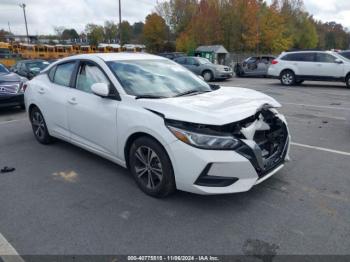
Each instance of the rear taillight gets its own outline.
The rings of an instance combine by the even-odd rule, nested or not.
[[[270,63],[273,65],[278,64],[278,61],[276,60],[274,60]]]

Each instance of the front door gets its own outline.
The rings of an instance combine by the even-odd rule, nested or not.
[[[68,119],[71,136],[72,141],[107,155],[116,156],[117,152],[117,110],[119,101],[107,98],[103,98],[92,93],[91,86],[95,83],[104,83],[108,84],[110,88],[114,88],[108,78],[98,66],[92,62],[87,62],[83,61],[80,65],[77,73],[75,87],[71,89],[68,98]]]
[[[336,63],[337,58],[334,56],[330,54],[324,53],[317,53],[316,57],[317,71],[319,76],[327,78],[339,78],[343,76],[344,75],[343,70],[344,72],[344,64]]]

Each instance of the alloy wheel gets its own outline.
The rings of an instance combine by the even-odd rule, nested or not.
[[[294,77],[291,73],[286,73],[282,75],[282,82],[286,85],[291,85],[293,83]]]
[[[203,76],[204,80],[207,82],[209,82],[212,78],[212,74],[209,72],[205,72]]]
[[[137,175],[137,179],[139,179],[141,183],[143,183],[146,187],[150,189],[154,189],[162,182],[163,176],[163,171],[160,159],[158,155],[150,147],[144,146],[140,146],[135,152],[136,161],[135,166],[135,171]]]
[[[35,135],[40,139],[44,139],[46,131],[46,129],[44,119],[40,112],[36,111],[35,111],[32,116],[32,123]]]

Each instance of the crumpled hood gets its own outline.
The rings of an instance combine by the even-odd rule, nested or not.
[[[21,81],[21,77],[18,75],[14,73],[7,73],[3,74],[0,74],[0,82],[13,82],[15,81],[19,82]]]
[[[242,120],[255,114],[263,105],[267,104],[275,108],[281,106],[276,100],[260,92],[253,90],[244,88],[232,87],[221,87],[220,89],[212,92],[198,95],[161,99],[143,99],[137,100],[140,105],[145,108],[162,114],[168,119],[176,120],[194,123],[212,125],[222,125]]]

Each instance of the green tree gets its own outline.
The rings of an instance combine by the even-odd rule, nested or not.
[[[167,38],[167,27],[165,21],[162,17],[155,13],[152,13],[146,17],[146,22],[144,27],[143,36],[147,49],[151,52],[158,52],[163,51]]]
[[[104,26],[104,31],[105,39],[110,43],[117,39],[118,33],[118,26],[112,21],[105,21]]]
[[[123,21],[121,24],[119,29],[121,33],[121,45],[127,44],[128,42],[129,44],[132,36],[132,28],[128,21]]]
[[[134,41],[136,43],[140,43],[144,40],[142,38],[144,27],[144,23],[142,22],[137,22],[133,24],[132,29],[132,41]]]
[[[96,46],[100,43],[104,41],[104,30],[103,26],[98,25],[94,24],[87,24],[85,28],[85,32],[87,33],[87,37],[91,45],[95,45]]]
[[[177,36],[184,31],[185,31],[190,23],[193,16],[198,6],[198,0],[170,0],[168,1],[158,3],[156,10],[159,15],[163,17],[167,24],[170,28],[171,32]]]
[[[62,33],[61,38],[64,40],[70,40],[77,39],[79,38],[79,34],[77,33],[75,29],[64,29]]]

